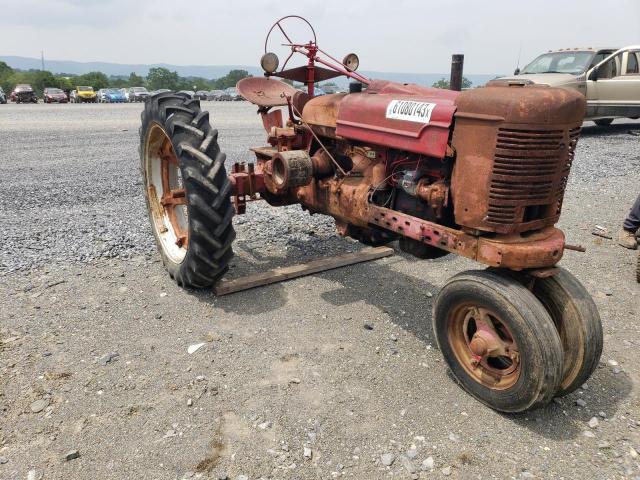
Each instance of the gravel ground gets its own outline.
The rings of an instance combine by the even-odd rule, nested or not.
[[[138,173],[137,134],[140,105],[0,105],[0,227],[5,236],[0,252],[0,412],[0,479],[245,478],[542,478],[589,479],[640,478],[640,411],[637,354],[639,344],[640,288],[634,279],[635,254],[589,233],[595,223],[616,231],[638,191],[640,166],[640,122],[620,122],[605,130],[587,124],[579,145],[561,222],[570,243],[587,245],[587,254],[568,252],[562,262],[586,285],[600,309],[605,331],[605,348],[601,365],[583,389],[540,410],[522,415],[502,415],[490,410],[463,393],[450,376],[433,341],[430,321],[432,298],[451,275],[476,265],[454,256],[422,262],[400,255],[221,298],[178,289],[165,274],[151,239]],[[360,248],[357,243],[336,237],[331,219],[304,214],[298,206],[276,209],[252,203],[246,216],[237,218],[238,242],[230,276]],[[254,107],[245,103],[206,103],[230,161],[252,160],[246,148],[264,142]],[[205,344],[191,355],[188,346]]]

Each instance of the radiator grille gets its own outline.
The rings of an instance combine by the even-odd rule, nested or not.
[[[489,192],[489,202],[486,221],[496,224],[510,224],[542,219],[559,213],[576,145],[580,132],[580,127],[570,129],[536,130],[530,129],[500,128],[498,132],[494,162]]]

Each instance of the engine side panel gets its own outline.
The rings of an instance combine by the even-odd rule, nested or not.
[[[365,92],[346,95],[341,101],[337,121],[337,135],[344,138],[440,158],[445,156],[451,126],[456,108],[454,102],[459,93],[446,90],[401,84],[384,81],[374,81]]]

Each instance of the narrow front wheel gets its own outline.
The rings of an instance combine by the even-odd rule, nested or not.
[[[603,334],[601,320],[596,306],[592,298],[583,285],[570,273],[561,267],[559,272],[552,276],[547,278],[536,279],[533,288],[533,293],[541,302],[553,320],[560,336],[564,352],[563,378],[559,386],[557,396],[564,396],[574,391],[587,381],[598,365],[603,347]]]
[[[433,314],[433,325],[438,345],[452,372],[464,389],[480,401],[497,410],[507,412],[520,412],[543,406],[552,399],[562,378],[563,368],[563,353],[561,341],[552,319],[538,299],[526,288],[515,280],[489,271],[468,271],[455,276],[444,287],[436,298]]]

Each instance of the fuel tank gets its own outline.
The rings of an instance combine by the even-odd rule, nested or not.
[[[340,102],[336,122],[336,134],[341,137],[370,144],[379,145],[434,157],[441,158],[445,156],[455,109],[455,100],[460,92],[378,80],[374,80],[365,92],[346,95]]]

